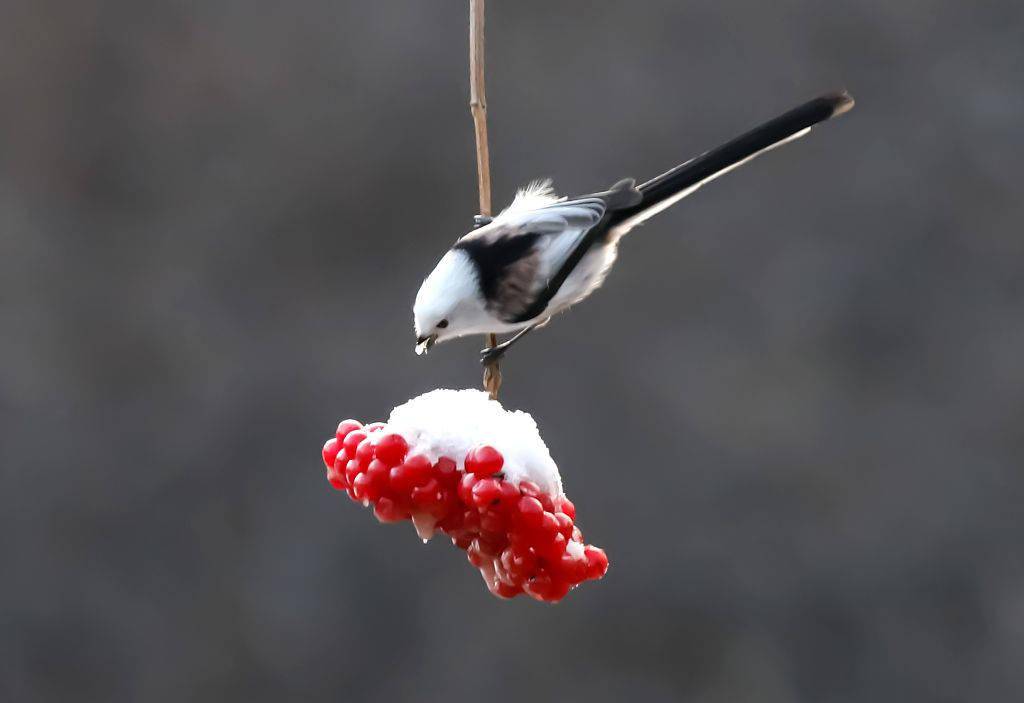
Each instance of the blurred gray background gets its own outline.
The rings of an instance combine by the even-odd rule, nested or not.
[[[476,338],[414,357],[410,305],[421,279],[476,212],[475,171],[467,92],[466,2],[14,0],[0,9],[0,692],[2,701],[765,701],[1009,701],[1024,695],[1024,210],[1019,163],[1024,149],[1024,6],[1019,1],[547,2],[490,2],[488,72],[496,205],[531,178],[549,175],[568,194],[597,190],[626,175],[646,179],[818,93],[846,86],[859,101],[854,112],[720,180],[628,238],[605,289],[517,349],[505,366],[504,402],[538,418],[589,540],[609,550],[611,573],[554,606],[493,599],[460,553],[440,540],[421,546],[409,525],[385,528],[326,484],[318,451],[339,418],[384,419],[392,406],[431,388],[479,385]]]

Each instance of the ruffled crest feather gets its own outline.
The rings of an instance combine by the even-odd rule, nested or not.
[[[565,196],[557,196],[554,191],[551,179],[533,180],[526,186],[518,190],[512,203],[500,213],[499,217],[509,214],[543,208],[565,200]]]

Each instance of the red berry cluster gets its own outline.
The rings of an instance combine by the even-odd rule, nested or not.
[[[450,537],[454,545],[466,550],[469,562],[479,569],[490,591],[501,598],[511,598],[523,593],[541,601],[557,602],[582,581],[601,578],[608,569],[608,559],[602,549],[584,544],[582,532],[575,525],[575,507],[566,497],[552,498],[528,480],[515,485],[501,475],[504,457],[492,447],[482,446],[470,451],[464,459],[465,472],[459,471],[453,458],[443,457],[433,463],[423,454],[410,454],[408,443],[400,434],[386,433],[370,437],[386,428],[382,422],[365,426],[351,419],[339,424],[336,435],[322,447],[328,480],[335,489],[346,491],[351,499],[372,507],[379,522],[395,522],[411,519],[424,540],[438,528]]]

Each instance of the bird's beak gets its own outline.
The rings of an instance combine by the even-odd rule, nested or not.
[[[419,355],[425,354],[433,346],[437,339],[437,334],[426,336],[422,336],[418,337],[415,349],[416,354]]]

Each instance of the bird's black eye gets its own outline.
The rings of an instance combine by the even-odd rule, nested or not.
[[[437,323],[436,327],[440,329],[443,329],[448,327],[449,323],[447,319],[442,319],[441,321]]]

